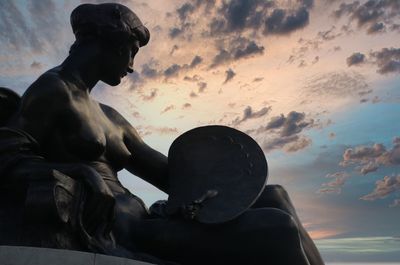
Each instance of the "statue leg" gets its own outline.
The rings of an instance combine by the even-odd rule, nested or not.
[[[241,264],[302,265],[309,265],[300,241],[299,230],[296,221],[288,214],[281,210],[273,208],[264,208],[260,209],[251,209],[232,221],[217,225],[206,225],[177,218],[173,219],[150,219],[133,222],[130,236],[139,250],[167,260],[172,260],[182,264],[189,264],[193,265],[200,264]]]
[[[313,241],[307,232],[304,228],[298,216],[292,203],[286,190],[282,186],[278,185],[267,185],[264,191],[252,207],[253,208],[259,208],[270,207],[279,209],[291,215],[295,220],[298,225],[299,230],[302,244],[303,244],[304,250],[311,265],[320,265],[324,263],[320,254]]]

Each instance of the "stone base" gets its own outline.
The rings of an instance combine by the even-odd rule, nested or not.
[[[38,248],[30,247],[8,246],[0,246],[0,264],[3,265],[151,265],[150,263],[122,258],[92,253],[58,249]]]

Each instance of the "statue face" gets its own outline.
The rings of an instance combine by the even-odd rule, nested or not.
[[[137,53],[139,49],[139,44],[138,40],[133,42],[125,43],[119,47],[115,49],[107,49],[103,58],[104,63],[103,76],[101,80],[109,85],[114,86],[120,84],[122,78],[128,74],[133,72],[133,68],[134,58]]]

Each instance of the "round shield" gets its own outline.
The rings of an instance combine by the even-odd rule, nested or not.
[[[171,145],[168,156],[169,168],[169,196],[166,210],[169,215],[181,211],[185,216],[203,223],[209,224],[226,222],[235,218],[249,208],[257,199],[266,185],[268,170],[267,161],[261,148],[251,137],[244,133],[232,128],[224,126],[213,125],[193,129],[179,136]]]

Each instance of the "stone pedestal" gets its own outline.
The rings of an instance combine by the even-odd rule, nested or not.
[[[29,247],[9,246],[0,246],[0,264],[3,265],[72,265],[152,265],[149,263],[122,258],[91,253],[58,249],[38,248]]]

